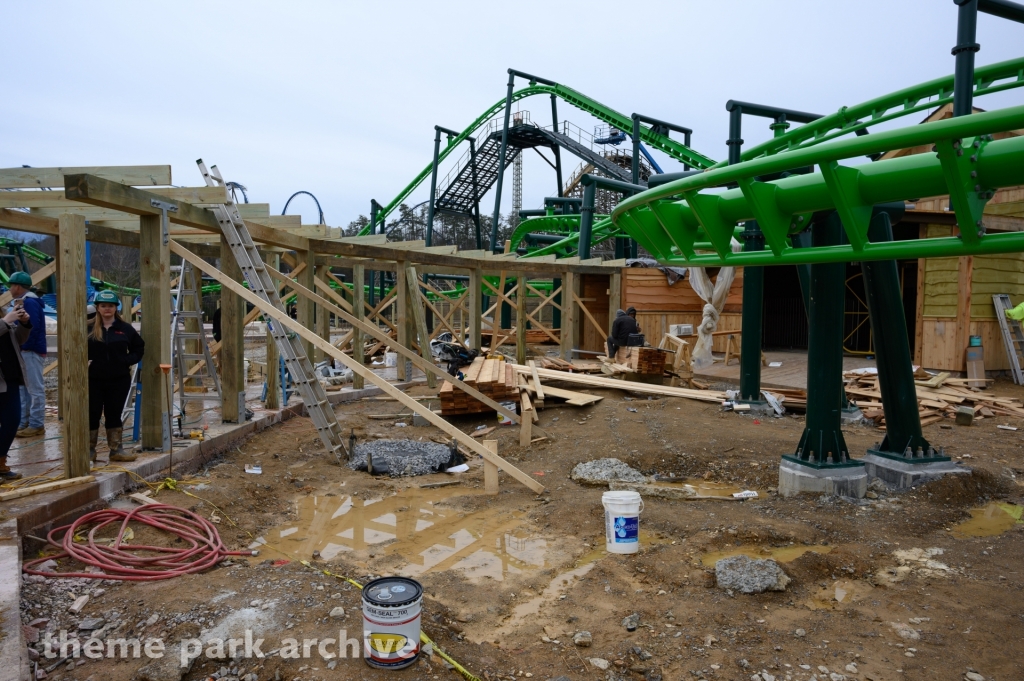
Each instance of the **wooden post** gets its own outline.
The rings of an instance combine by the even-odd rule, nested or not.
[[[220,377],[223,397],[222,404],[222,421],[228,423],[241,423],[244,419],[244,395],[245,391],[244,356],[244,317],[245,307],[243,299],[222,287],[221,296],[221,330],[222,340],[220,348]],[[241,271],[225,238],[221,236],[221,250],[220,259],[221,271],[233,281],[241,281]]]
[[[622,277],[620,269],[609,275],[609,311],[608,320],[615,320],[617,310],[621,308],[622,304],[621,299],[621,285]]]
[[[475,268],[470,271],[468,299],[469,344],[472,349],[482,350],[481,332],[483,323],[481,302],[483,273],[481,268]]]
[[[527,336],[526,309],[527,293],[526,272],[519,272],[517,275],[516,310],[516,359],[517,363],[523,365],[526,363],[527,348]]]
[[[489,461],[484,460],[484,477],[485,493],[495,495],[499,493],[499,480],[498,476],[499,470],[497,466]],[[491,453],[497,455],[498,451],[498,440],[485,440],[483,444]],[[524,423],[529,419],[523,419]]]
[[[121,308],[120,312],[124,321],[131,323],[133,319],[132,309],[133,305],[133,297],[129,294],[123,293],[120,295],[121,303]]]
[[[426,362],[433,362],[430,346],[430,335],[427,328],[423,304],[420,299],[420,289],[415,267],[409,266],[406,272],[406,281],[409,288],[410,312],[415,328],[415,335],[418,339],[421,355]],[[429,388],[433,389],[437,387],[436,375],[426,371],[427,384]],[[401,361],[405,362],[404,356]]]
[[[520,395],[521,400],[520,447],[528,447],[532,439],[532,426],[534,413],[534,409],[530,399],[528,390],[522,389]]]
[[[62,425],[64,418],[65,411],[64,394],[64,381],[59,372],[59,366],[60,354],[63,348],[63,340],[62,325],[58,321],[57,330],[58,362],[58,387],[57,392],[58,420]],[[57,277],[57,284],[60,285],[61,242],[59,236],[54,236],[54,242],[55,262]],[[60,294],[58,290],[58,303],[60,299]],[[88,331],[88,323],[86,323],[86,328]],[[58,221],[58,230],[59,228],[59,219]]]
[[[168,427],[168,412],[170,408],[166,395],[165,376],[160,368],[160,364],[171,364],[170,333],[170,254],[168,246],[164,244],[161,216],[140,216],[140,245],[142,313],[141,333],[145,346],[142,367],[141,435],[143,449],[153,451],[171,451],[171,434]]]
[[[62,412],[64,416],[62,425],[64,470],[64,477],[68,479],[89,475],[88,365],[85,278],[85,244],[86,228],[84,216],[79,215],[61,214],[58,220],[60,264],[59,269],[58,308],[62,313],[58,317],[60,364],[59,377],[61,389]]]
[[[353,291],[352,300],[353,316],[361,322],[364,318],[364,300],[365,296],[364,279],[364,265],[353,265]],[[352,346],[354,359],[361,365],[365,364],[363,331],[357,327],[353,327]],[[364,385],[364,379],[358,372],[353,375],[353,389],[362,389]]]
[[[408,276],[408,270],[404,261],[397,261],[396,277],[397,301],[394,308],[395,312],[395,323],[397,330],[397,340],[398,344],[408,348],[412,348],[409,330],[409,288],[406,280]],[[411,378],[408,363],[404,358],[399,358],[397,365],[397,378],[402,381],[406,381]]]
[[[562,288],[562,296],[563,316],[561,334],[561,355],[563,360],[572,361],[573,357],[572,351],[576,346],[579,309],[575,294],[578,288],[578,276],[574,273],[568,270],[563,277]]]
[[[279,354],[276,343],[271,334],[268,327],[266,338],[266,398],[263,405],[268,409],[277,409],[281,407],[280,365]],[[264,254],[265,263],[278,270],[280,266],[280,254],[276,252],[268,252]],[[265,317],[265,321],[269,323],[269,319]]]
[[[321,305],[314,305],[315,323],[315,330],[318,336],[329,342],[331,341],[330,332],[330,314]],[[328,357],[325,352],[317,348],[314,352],[314,362],[319,362],[324,360]],[[327,279],[323,274],[324,266],[317,266],[317,270],[315,276],[326,283]]]
[[[297,282],[313,291],[314,286],[315,252],[311,250],[295,252],[298,262],[306,265],[296,278]],[[314,313],[314,304],[309,300],[301,297],[296,300],[297,312],[296,320],[308,329],[315,330]],[[317,361],[317,357],[323,353],[315,354],[313,345],[304,339],[303,346],[306,354],[311,363]]]

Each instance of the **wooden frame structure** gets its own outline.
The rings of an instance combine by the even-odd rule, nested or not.
[[[499,469],[537,493],[544,490],[541,484],[497,455],[495,442],[479,443],[366,368],[367,344],[371,355],[384,345],[400,355],[398,378],[409,379],[412,365],[424,371],[431,386],[441,377],[520,424],[522,443],[547,435],[533,423],[536,413],[526,390],[521,418],[435,366],[429,342],[445,330],[460,342],[480,349],[486,318],[483,301],[491,297],[493,318],[502,303],[515,309],[516,325],[506,334],[491,321],[492,342],[515,338],[517,361],[525,365],[528,324],[559,344],[562,357],[570,358],[579,341],[581,322],[599,326],[578,290],[582,276],[603,278],[609,292],[621,290],[619,263],[516,259],[516,255],[459,250],[449,246],[427,247],[421,242],[387,243],[384,236],[343,237],[332,228],[303,226],[295,216],[271,217],[266,203],[238,205],[253,240],[259,244],[272,274],[297,297],[297,319],[270,307],[241,285],[241,274],[224,241],[214,213],[206,208],[229,200],[225,189],[205,187],[172,188],[170,166],[0,169],[0,188],[23,190],[0,193],[0,227],[53,236],[57,241],[57,260],[36,276],[58,275],[58,328],[61,372],[60,397],[65,445],[65,475],[70,478],[89,474],[87,410],[78,408],[86,401],[85,240],[135,248],[140,252],[143,297],[155,301],[157,312],[143,315],[142,334],[148,348],[142,363],[142,448],[163,451],[172,445],[165,425],[168,408],[159,365],[170,362],[170,255],[187,260],[222,284],[222,340],[214,350],[221,355],[222,419],[238,422],[244,409],[243,332],[245,325],[261,314],[282,323],[302,338],[309,354],[337,360],[353,370],[357,389],[370,381],[483,458],[486,490],[496,493]],[[371,306],[361,286],[366,270],[395,272],[396,284],[384,299]],[[468,275],[467,290],[454,300],[438,306],[442,293],[424,274]],[[332,317],[349,325],[350,331],[331,344],[329,321]],[[540,312],[549,307],[561,313],[561,330],[544,324]],[[174,203],[178,210],[168,213],[170,231],[164,234],[161,213],[153,201]],[[268,407],[277,401],[276,370],[268,374]],[[331,268],[351,268],[354,285],[345,285]],[[552,279],[552,292],[547,294],[530,282]],[[268,342],[267,366],[278,361]],[[485,277],[497,275],[501,283],[496,289]],[[279,271],[281,261],[292,265],[289,273]],[[243,300],[256,308],[246,316]],[[516,280],[511,291],[505,291],[505,281]],[[434,320],[434,328],[427,327],[427,311]],[[220,258],[219,268],[207,261]]]

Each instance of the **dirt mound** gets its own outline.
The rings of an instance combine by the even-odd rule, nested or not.
[[[806,583],[828,579],[839,578],[855,578],[870,575],[875,568],[873,563],[841,548],[838,548],[827,554],[808,552],[791,562],[786,564],[786,569],[792,577],[800,583]]]
[[[931,502],[965,506],[977,504],[982,499],[1008,494],[1010,490],[1009,482],[987,470],[975,469],[968,475],[947,475],[925,485],[922,489],[931,495]]]

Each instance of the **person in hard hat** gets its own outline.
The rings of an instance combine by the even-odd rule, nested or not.
[[[95,463],[101,414],[105,423],[107,443],[110,450],[109,461],[114,462],[134,461],[137,456],[125,452],[122,446],[122,411],[131,387],[131,377],[130,368],[142,359],[144,352],[144,342],[132,325],[122,320],[118,312],[120,301],[117,295],[111,291],[102,291],[95,296],[96,316],[90,325],[88,338],[89,384],[90,459]]]
[[[32,281],[28,273],[21,271],[14,273],[9,280],[10,293],[13,299],[12,307],[23,307],[31,321],[32,329],[27,341],[21,347],[22,362],[25,368],[20,394],[22,412],[17,437],[35,437],[45,434],[44,424],[46,400],[43,373],[47,352],[45,321],[42,301],[31,291]]]
[[[22,358],[21,345],[27,341],[32,329],[30,317],[23,307],[15,307],[0,320],[0,483],[22,478],[21,474],[12,471],[7,464],[7,455],[11,445],[15,438],[21,416],[21,403],[19,387],[22,385],[25,368]]]

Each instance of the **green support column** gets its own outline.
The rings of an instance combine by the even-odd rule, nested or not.
[[[841,413],[843,401],[842,354],[842,340],[843,332],[845,263],[810,265],[808,308],[809,335],[806,426],[795,454],[782,457],[793,462],[818,469],[837,467],[860,467],[864,464],[851,460],[841,429]],[[812,227],[813,246],[839,245],[842,241],[843,229],[837,213],[833,213]]]
[[[762,341],[763,291],[763,267],[744,267],[740,365],[740,398],[742,402],[762,405],[766,403],[761,399],[760,388]],[[743,251],[764,251],[764,237],[756,221],[748,221],[742,234],[744,240]]]
[[[930,463],[950,461],[949,457],[938,455],[922,434],[910,348],[897,265],[895,260],[862,262],[864,283],[886,425],[886,436],[878,447],[867,451],[871,454],[908,463]],[[893,241],[890,212],[877,209],[871,221],[868,235],[871,243]],[[902,217],[902,203],[897,210]]]
[[[554,305],[552,308],[552,329],[561,329],[562,312],[561,308],[563,297],[560,291],[554,295],[553,301]],[[552,281],[552,291],[558,291],[562,284],[561,278],[554,278]]]

